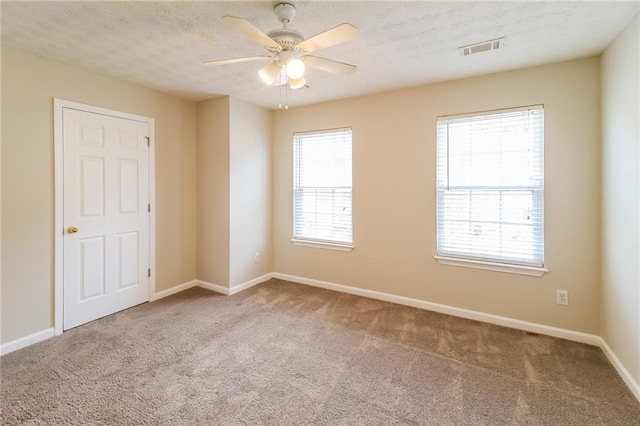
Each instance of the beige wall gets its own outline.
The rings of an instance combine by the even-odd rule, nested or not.
[[[262,108],[231,97],[230,104],[230,260],[229,264],[230,276],[229,281],[231,286],[243,283],[272,271],[271,204],[271,112]],[[256,251],[261,255],[258,263],[253,262]]]
[[[198,279],[211,283],[227,287],[229,280],[230,204],[229,200],[230,188],[229,162],[230,156],[229,134],[230,128],[229,115],[230,97],[221,97],[197,104],[197,179],[198,183],[197,196],[197,225],[198,230],[197,243],[197,261]]]
[[[602,57],[602,236],[603,243],[602,286],[602,302],[603,308],[602,335],[637,382],[640,383],[640,143],[640,86],[638,81],[640,74],[640,14],[628,26],[606,50]]]
[[[241,284],[272,271],[271,202],[270,111],[228,96],[197,103],[198,177],[198,278],[209,283],[225,287]],[[255,264],[253,255],[260,252],[260,261]]]
[[[274,271],[378,291],[589,333],[597,333],[599,326],[600,137],[599,58],[579,60],[303,107],[273,113]],[[540,278],[440,265],[435,260],[435,189],[436,117],[443,115],[521,106],[531,104],[545,104],[545,230],[546,264],[551,272]],[[292,132],[353,126],[354,250],[349,253],[294,245],[290,242],[292,227]],[[555,305],[555,289],[569,290],[570,306]]]
[[[195,240],[196,236],[196,200],[195,149],[196,111],[194,103],[114,79],[2,47],[2,231],[1,343],[11,341],[53,326],[53,224],[54,220],[53,97],[151,117],[155,119],[156,191],[156,290],[160,291],[196,278]]]

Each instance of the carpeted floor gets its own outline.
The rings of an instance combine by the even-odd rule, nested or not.
[[[302,425],[451,424],[640,425],[640,406],[598,348],[387,303],[276,280],[271,280],[231,297],[196,288],[115,314],[69,331],[63,335],[0,358],[2,424],[88,425],[120,424],[203,425]]]

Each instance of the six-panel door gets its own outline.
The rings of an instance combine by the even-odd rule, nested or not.
[[[63,257],[64,303],[63,326],[65,330],[149,300],[149,279],[147,273],[149,266],[149,150],[147,145],[148,123],[64,108],[63,113],[63,163],[64,171],[63,204],[64,228]]]

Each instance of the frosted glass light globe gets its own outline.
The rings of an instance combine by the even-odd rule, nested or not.
[[[293,79],[297,79],[301,78],[304,74],[305,70],[305,66],[303,62],[299,59],[291,59],[287,64],[287,74],[289,78]]]
[[[289,87],[294,90],[299,89],[305,86],[306,82],[305,78],[303,77],[302,77],[298,79],[289,78]]]

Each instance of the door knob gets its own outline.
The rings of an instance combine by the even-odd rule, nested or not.
[[[67,228],[67,230],[69,234],[73,234],[78,232],[78,228],[74,226],[71,226]]]

